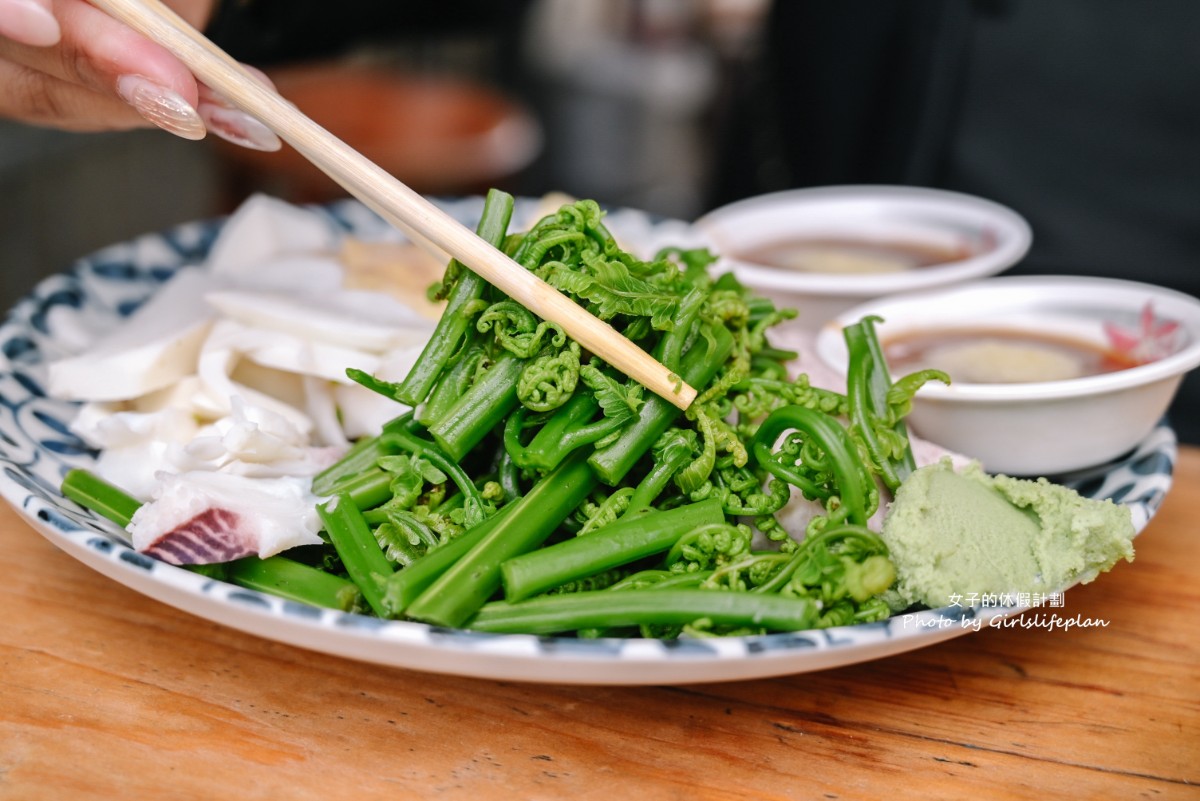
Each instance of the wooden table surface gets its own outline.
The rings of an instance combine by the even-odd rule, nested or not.
[[[1200,798],[1200,449],[1183,448],[1173,488],[1159,514],[1137,541],[1138,558],[1067,594],[1062,615],[1108,622],[1107,626],[1066,631],[1031,628],[988,629],[898,657],[846,668],[770,680],[680,687],[616,688],[532,685],[430,675],[343,660],[244,635],[151,601],[83,566],[45,541],[5,506],[0,513],[0,539],[10,567],[0,586],[0,799],[425,799],[805,799]]]

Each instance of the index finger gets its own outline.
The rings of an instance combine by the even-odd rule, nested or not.
[[[62,30],[62,38],[57,49],[43,51],[44,61],[36,66],[57,77],[77,82],[96,90],[117,94],[118,81],[124,76],[138,76],[176,94],[193,107],[198,103],[197,81],[188,68],[167,50],[82,0],[57,0],[54,7]]]

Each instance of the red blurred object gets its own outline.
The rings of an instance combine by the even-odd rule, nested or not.
[[[280,69],[270,72],[281,94],[320,125],[418,192],[449,195],[479,192],[520,172],[538,155],[542,139],[540,125],[523,106],[489,88],[459,79],[415,76],[387,68],[339,64],[314,64]],[[286,143],[280,152],[262,153],[218,142],[218,151],[229,171],[230,189],[236,200],[260,190],[296,203],[325,202],[348,194]]]

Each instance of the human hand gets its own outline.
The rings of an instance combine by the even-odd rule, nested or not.
[[[83,0],[0,0],[0,115],[31,124],[76,131],[124,130],[151,124],[187,139],[202,140],[208,131],[236,144],[259,150],[276,150],[281,146],[277,137],[259,121],[239,110],[204,85],[172,54]],[[211,14],[215,0],[167,0],[167,4],[194,26],[201,27]],[[250,68],[266,85],[269,78]]]

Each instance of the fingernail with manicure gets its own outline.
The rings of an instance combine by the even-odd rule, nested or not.
[[[231,143],[251,149],[270,152],[279,150],[283,145],[278,137],[261,122],[243,111],[215,102],[202,102],[197,110],[210,131]]]
[[[57,44],[61,37],[61,29],[57,20],[45,6],[33,0],[0,0],[0,35],[29,46],[46,47]]]
[[[183,138],[193,140],[203,139],[206,134],[206,127],[199,113],[179,94],[142,76],[125,74],[118,79],[117,90],[120,97],[148,121],[160,128]]]

